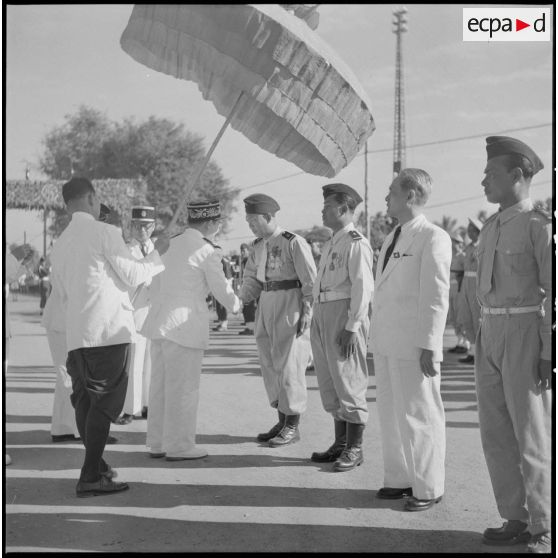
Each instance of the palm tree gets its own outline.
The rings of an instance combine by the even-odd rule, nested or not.
[[[459,232],[457,228],[457,219],[449,216],[443,215],[441,221],[433,223],[435,224],[447,232],[451,236]]]

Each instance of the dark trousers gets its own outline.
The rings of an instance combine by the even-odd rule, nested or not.
[[[243,316],[246,323],[255,322],[256,305],[256,301],[255,300],[248,303],[244,304],[242,311]]]
[[[85,457],[79,480],[87,482],[96,482],[100,477],[100,473],[107,470],[107,465],[102,457],[110,428],[110,423],[116,420],[122,411],[128,382],[127,367],[130,349],[130,343],[100,347],[81,348],[69,351],[67,361],[67,370],[72,379],[72,389],[71,402],[74,407],[77,427],[85,447]]]
[[[216,300],[215,299],[217,317],[220,322],[227,320],[227,309]]]
[[[40,299],[40,307],[41,311],[45,307],[47,299],[50,293],[50,281],[41,279],[39,283]]]

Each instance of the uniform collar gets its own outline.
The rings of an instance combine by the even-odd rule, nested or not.
[[[409,230],[411,230],[415,228],[421,224],[426,220],[425,216],[423,214],[419,214],[409,221],[408,221],[402,225],[401,226],[401,232],[403,233]]]
[[[499,211],[498,218],[501,224],[505,223],[518,215],[533,210],[533,201],[529,198],[525,198],[527,199],[522,200],[516,204],[508,208]]]
[[[73,219],[84,220],[91,220],[95,221],[95,218],[90,214],[86,212],[81,211],[77,211],[72,214],[72,221]]]
[[[279,226],[277,226],[271,236],[264,240],[265,243],[267,243],[273,239],[279,236],[283,231],[283,229]]]
[[[344,227],[336,232],[333,236],[331,240],[332,244],[334,244],[338,242],[345,234],[352,230],[356,230],[353,222],[350,222]]]

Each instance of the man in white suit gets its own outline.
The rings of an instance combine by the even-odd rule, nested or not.
[[[67,370],[72,379],[72,403],[75,410],[77,427],[85,447],[85,458],[76,490],[77,497],[116,493],[129,488],[126,483],[111,481],[115,473],[102,458],[111,423],[117,419],[122,409],[127,385],[127,365],[130,344],[135,333],[133,311],[128,292],[131,287],[136,287],[164,269],[160,255],[168,249],[169,239],[159,238],[155,246],[156,250],[139,262],[129,252],[118,228],[98,220],[101,209],[93,187],[88,179],[74,177],[63,186],[62,193],[71,221],[56,243],[51,254],[53,288],[58,289],[65,312],[65,325],[68,355]]]
[[[443,337],[449,302],[450,265],[452,254],[450,237],[445,231],[429,222],[422,212],[431,192],[431,178],[425,171],[418,169],[405,169],[393,180],[386,198],[388,215],[398,220],[398,226],[386,239],[379,256],[373,303],[370,336],[377,386],[377,400],[384,460],[384,487],[378,491],[378,497],[392,499],[407,497],[405,510],[420,511],[428,509],[441,500],[444,490],[445,430],[444,410],[440,392],[440,364],[442,360]]]
[[[170,248],[164,259],[165,271],[152,282],[151,289],[151,306],[141,333],[151,340],[152,374],[149,398],[149,408],[146,443],[152,457],[175,461],[207,457],[207,451],[195,444],[199,391],[203,354],[209,343],[209,325],[210,315],[206,299],[210,291],[228,311],[235,313],[240,309],[240,303],[223,271],[221,249],[211,242],[220,228],[221,216],[219,202],[201,202],[188,204],[188,228],[181,234],[171,239]]]
[[[135,416],[147,416],[148,397],[151,372],[150,341],[138,332],[131,348],[128,386],[122,416],[117,420],[117,424],[129,424]],[[131,225],[131,231],[132,239],[128,244],[131,254],[138,259],[142,259],[154,250],[154,244],[151,239],[155,226],[155,208],[151,206],[136,206],[132,208]],[[137,332],[141,330],[147,315],[149,306],[149,287],[152,280],[148,280],[130,293],[131,298],[134,309],[134,319]]]

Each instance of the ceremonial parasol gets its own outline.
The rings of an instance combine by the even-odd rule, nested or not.
[[[225,129],[229,124],[262,148],[293,163],[306,172],[332,178],[355,157],[375,128],[368,98],[362,86],[349,68],[329,46],[300,18],[278,5],[181,5],[135,5],[120,42],[124,51],[137,61],[152,69],[183,79],[196,82],[204,98],[212,101],[216,109],[226,120],[200,166],[193,172],[185,189],[184,196],[169,226],[173,226]]]

